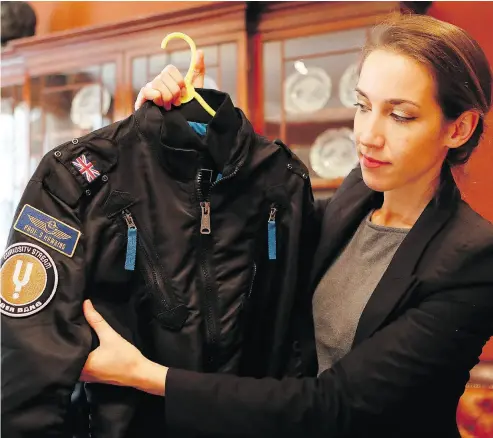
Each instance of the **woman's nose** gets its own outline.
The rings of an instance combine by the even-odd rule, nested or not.
[[[366,120],[360,124],[360,128],[358,137],[359,143],[366,147],[377,148],[383,147],[385,143],[385,138],[383,134],[381,125],[378,120],[374,117],[371,116],[366,118]]]

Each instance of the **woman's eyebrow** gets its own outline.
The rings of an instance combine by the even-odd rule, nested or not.
[[[410,100],[404,99],[392,98],[394,99],[389,99],[384,101],[392,105],[398,105],[403,103],[407,103],[415,106],[420,109],[420,105]],[[355,92],[362,96],[368,100],[370,100],[365,92],[358,88],[355,89]]]

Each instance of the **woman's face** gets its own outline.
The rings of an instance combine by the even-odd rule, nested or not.
[[[367,57],[363,64],[357,88],[358,109],[354,121],[354,133],[364,181],[373,190],[383,192],[402,188],[406,186],[419,184],[426,188],[439,176],[441,167],[448,150],[442,112],[435,98],[436,91],[433,77],[427,68],[410,58],[390,51],[376,50]]]

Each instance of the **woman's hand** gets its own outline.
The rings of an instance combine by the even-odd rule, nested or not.
[[[131,377],[142,363],[145,359],[138,349],[129,343],[112,328],[94,308],[90,301],[86,300],[83,305],[84,314],[89,324],[94,330],[98,336],[100,344],[95,350],[90,353],[81,374],[80,380],[88,382],[96,382],[124,386],[132,386]]]
[[[151,100],[157,105],[162,106],[167,110],[171,109],[171,105],[180,106],[179,100],[185,87],[184,78],[175,66],[171,65],[167,65],[160,74],[157,75],[154,80],[148,83],[140,90],[135,103],[135,110],[138,110],[146,101]],[[204,84],[205,71],[204,56],[203,51],[197,49],[197,59],[194,68],[194,75],[192,81],[194,87],[202,88]]]
[[[152,362],[145,358],[137,348],[132,345],[116,332],[112,328],[94,308],[90,301],[86,300],[83,305],[84,314],[89,324],[94,330],[98,336],[100,344],[88,357],[80,376],[80,381],[103,383],[121,386],[128,386],[157,395],[164,395],[164,390],[167,368]]]

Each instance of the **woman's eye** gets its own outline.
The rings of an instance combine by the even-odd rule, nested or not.
[[[391,115],[396,121],[406,123],[404,122],[408,122],[413,120],[417,117],[408,117],[400,115],[395,113],[391,113]]]
[[[394,120],[400,123],[404,123],[409,122],[416,119],[416,117],[405,116],[400,114],[394,113],[394,112],[389,115],[394,119]],[[364,113],[371,110],[368,106],[360,102],[358,102],[353,105],[359,109],[357,110]]]
[[[369,108],[363,104],[359,102],[354,104],[360,111],[364,112],[369,111]]]

